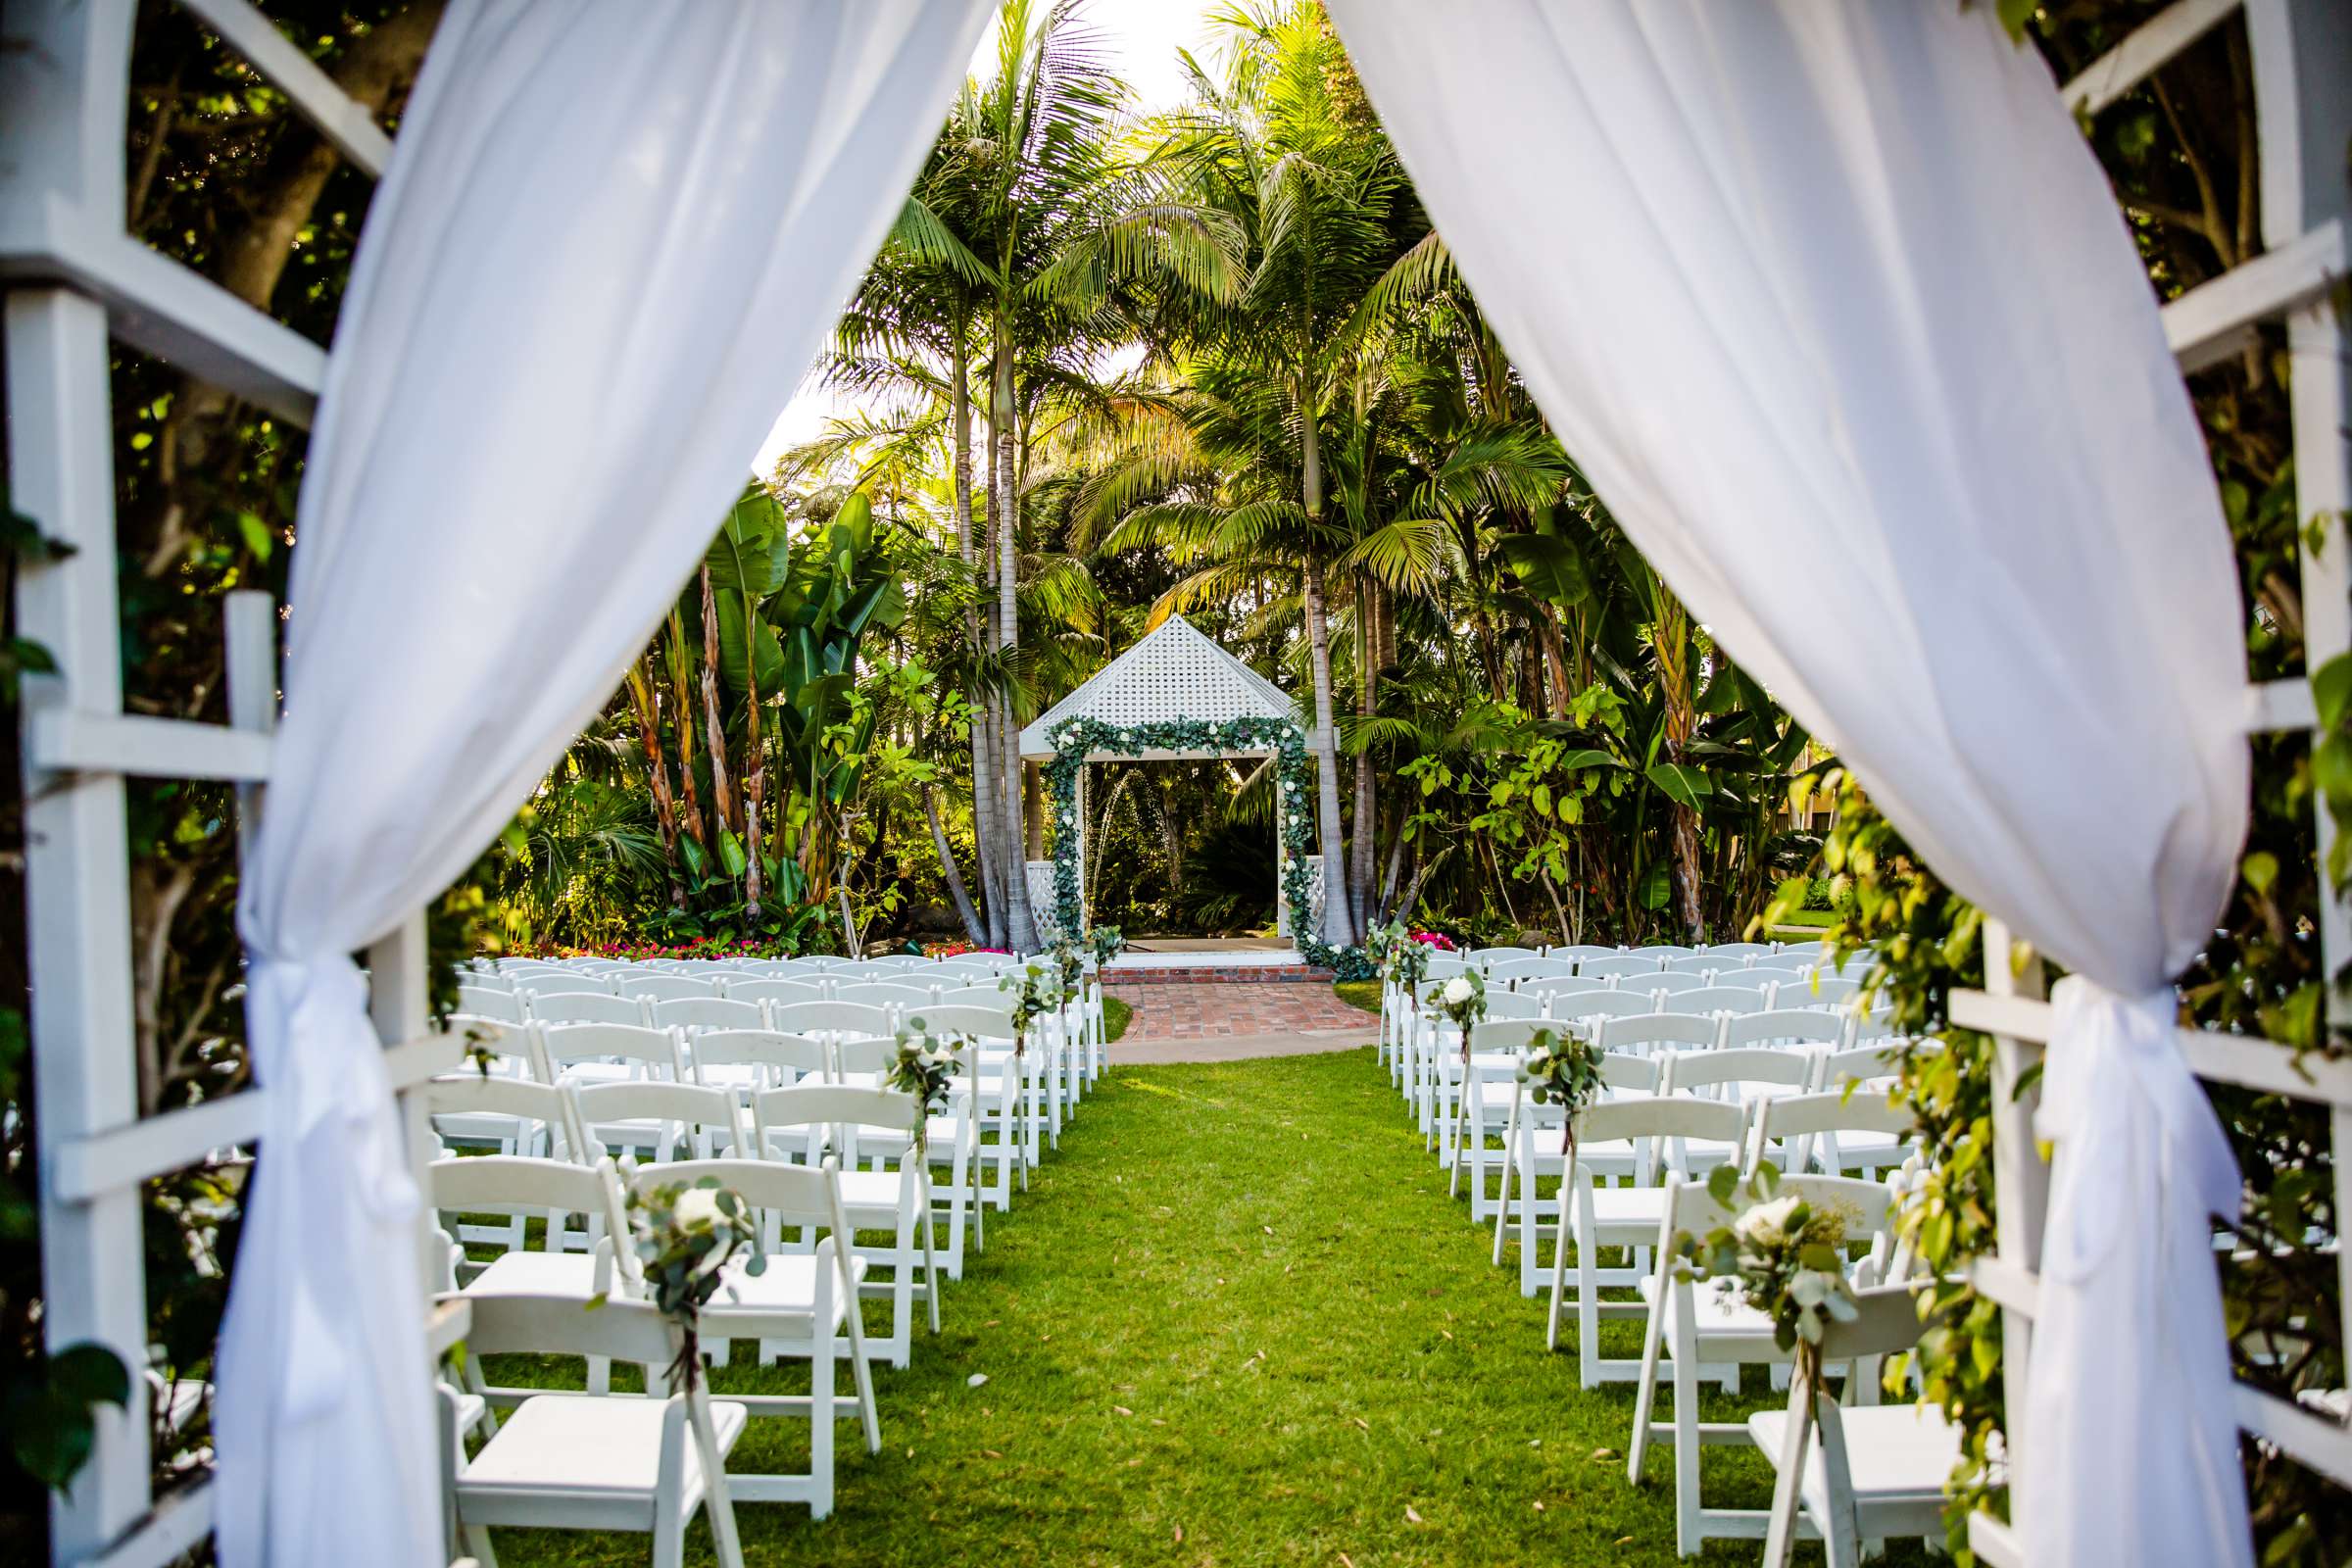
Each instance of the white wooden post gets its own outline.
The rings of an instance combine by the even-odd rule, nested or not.
[[[98,303],[63,287],[11,288],[4,305],[11,506],[77,553],[20,569],[15,596],[20,633],[51,651],[59,673],[24,681],[24,735],[38,713],[118,714],[122,711],[107,313]],[[45,770],[27,743],[24,760],[26,911],[34,1101],[43,1150],[127,1126],[138,1119],[124,791],[119,772]],[[108,1347],[132,1373],[127,1410],[99,1409],[95,1449],[71,1490],[51,1498],[53,1548],[62,1559],[95,1554],[124,1534],[150,1506],[141,1193],[136,1184],[68,1197],[46,1161],[39,1172],[45,1346],[53,1351],[86,1340]],[[7,15],[13,49],[0,54],[0,201],[18,211],[43,199],[113,217],[122,211],[126,56],[133,10],[128,0],[11,0]]]

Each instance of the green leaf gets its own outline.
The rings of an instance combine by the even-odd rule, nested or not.
[[[52,1355],[47,1368],[53,1388],[87,1403],[107,1403],[126,1409],[131,1387],[129,1372],[111,1348],[84,1341]]]
[[[2277,856],[2267,851],[2257,851],[2246,855],[2241,864],[2241,872],[2246,882],[2257,895],[2266,895],[2275,883],[2280,867]]]
[[[1739,1172],[1735,1165],[1724,1164],[1716,1167],[1708,1177],[1707,1188],[1711,1198],[1718,1203],[1727,1207],[1731,1205],[1739,1183]]]
[[[1642,879],[1639,892],[1640,901],[1644,908],[1654,911],[1666,907],[1672,897],[1671,873],[1665,861],[1658,861],[1651,865]]]
[[[1712,782],[1702,770],[1688,764],[1671,762],[1653,762],[1645,770],[1644,776],[1678,805],[1695,810],[1701,800],[1713,792]]]
[[[2310,678],[2315,703],[2322,727],[2331,730],[2341,727],[2348,708],[2352,708],[2352,654],[2339,654],[2327,662]]]
[[[270,559],[277,541],[275,536],[260,516],[248,510],[236,514],[236,524],[247,549],[257,560],[266,563]]]

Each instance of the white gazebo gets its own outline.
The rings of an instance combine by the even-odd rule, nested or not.
[[[1155,725],[1198,723],[1231,729],[1230,735],[1203,746],[1099,746],[1088,750],[1083,760],[1206,760],[1273,757],[1278,749],[1263,737],[1263,723],[1298,725],[1294,704],[1289,695],[1178,614],[1173,614],[1023,729],[1018,740],[1024,761],[1050,762],[1061,755],[1054,738],[1064,725],[1081,719],[1148,734]],[[1053,859],[1027,861],[1030,897],[1042,936],[1051,937],[1058,922]],[[1081,877],[1080,902],[1084,909],[1084,768],[1080,768],[1078,822],[1056,825],[1072,836]],[[1290,909],[1282,888],[1283,835],[1277,834],[1278,933],[1290,935]],[[1320,856],[1304,857],[1317,907],[1323,887]]]

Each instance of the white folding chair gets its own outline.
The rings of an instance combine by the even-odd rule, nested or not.
[[[1514,1079],[1510,1113],[1505,1132],[1500,1200],[1496,1205],[1492,1262],[1501,1267],[1506,1236],[1512,1224],[1515,1180],[1521,1295],[1531,1298],[1538,1294],[1544,1276],[1539,1249],[1545,1238],[1560,1246],[1557,1220],[1544,1217],[1538,1185],[1547,1176],[1569,1181],[1565,1109],[1552,1102],[1538,1105],[1528,1094],[1524,1072]],[[1656,1096],[1660,1075],[1659,1062],[1647,1056],[1604,1051],[1599,1065],[1603,1096]],[[1606,1142],[1577,1151],[1578,1159],[1592,1177],[1633,1176],[1642,1171],[1644,1149],[1639,1144]]]
[[[521,994],[532,1019],[550,1024],[597,1024],[650,1026],[648,1004],[633,997],[623,997],[605,992],[578,990],[556,992],[526,989]]]
[[[833,995],[836,1001],[888,1007],[919,1006],[933,1000],[936,994],[930,987],[909,982],[890,981],[865,981],[838,984]]]
[[[713,999],[720,994],[710,979],[669,971],[632,974],[618,983],[619,993],[657,1003],[694,999]]]
[[[1027,1141],[1021,1106],[1027,1084],[1015,1062],[1013,1030],[1005,998],[1000,993],[994,1005],[935,1004],[909,1016],[908,1023],[957,1047],[963,1063],[955,1091],[971,1105],[973,1148],[971,1174],[975,1248],[985,1248],[985,1208],[1008,1209],[1014,1170],[1022,1167]],[[951,1240],[951,1257],[959,1254],[960,1237]]]
[[[1873,1181],[1903,1162],[1918,1137],[1917,1119],[1907,1107],[1892,1102],[1885,1092],[1858,1085],[1851,1091],[1775,1096],[1760,1102],[1748,1161],[1750,1168],[1773,1148],[1787,1151],[1785,1168],[1794,1172],[1818,1167],[1824,1174],[1840,1175],[1856,1169]]]
[[[1592,1389],[1605,1382],[1633,1381],[1641,1371],[1640,1362],[1601,1354],[1600,1321],[1603,1316],[1641,1316],[1641,1302],[1602,1300],[1600,1290],[1636,1285],[1649,1274],[1645,1250],[1655,1240],[1661,1216],[1668,1211],[1670,1183],[1661,1185],[1660,1177],[1684,1174],[1677,1162],[1679,1147],[1692,1141],[1720,1142],[1736,1150],[1743,1142],[1748,1113],[1740,1103],[1663,1096],[1606,1100],[1586,1107],[1579,1118],[1578,1155],[1560,1189],[1556,1233],[1574,1244],[1580,1388]],[[1641,1161],[1632,1185],[1600,1185],[1582,1159],[1583,1150],[1622,1144],[1637,1151]],[[1546,1346],[1557,1348],[1563,1309],[1567,1306],[1567,1247],[1554,1242]],[[1602,1248],[1627,1250],[1631,1263],[1605,1266],[1597,1255]]]
[[[736,1092],[790,1086],[807,1078],[824,1082],[833,1072],[829,1047],[818,1038],[760,1028],[757,1029],[697,1031],[689,1041],[690,1061],[696,1081]]]
[[[730,978],[722,982],[723,995],[728,1000],[748,1002],[758,1004],[776,1004],[824,1000],[824,988],[821,980],[756,977]]]
[[[834,1501],[834,1423],[853,1412],[860,1419],[869,1454],[880,1451],[880,1432],[858,1295],[866,1267],[847,1247],[852,1233],[838,1187],[839,1174],[829,1157],[814,1168],[776,1161],[728,1159],[685,1163],[659,1171],[658,1181],[695,1185],[707,1177],[735,1192],[766,1230],[825,1234],[809,1250],[765,1252],[762,1272],[753,1276],[742,1258],[725,1267],[721,1289],[702,1313],[701,1332],[708,1341],[757,1340],[760,1362],[787,1357],[810,1361],[812,1391],[807,1396],[733,1396],[754,1416],[804,1416],[810,1424],[810,1472],[729,1476],[731,1490],[744,1501],[805,1501],[815,1519],[828,1516]],[[856,1393],[846,1397],[835,1395],[837,1362],[847,1356]]]
[[[1657,1267],[1640,1286],[1647,1309],[1628,1462],[1628,1479],[1641,1485],[1646,1447],[1653,1438],[1671,1442],[1674,1450],[1678,1552],[1693,1555],[1709,1538],[1758,1539],[1766,1535],[1770,1516],[1765,1510],[1721,1508],[1705,1504],[1701,1488],[1701,1446],[1744,1445],[1754,1441],[1746,1422],[1709,1423],[1698,1419],[1697,1386],[1729,1366],[1728,1389],[1737,1394],[1740,1366],[1761,1362],[1786,1374],[1791,1355],[1778,1347],[1770,1317],[1745,1303],[1733,1281],[1694,1282],[1671,1254],[1676,1234],[1702,1235],[1733,1220],[1737,1211],[1715,1201],[1703,1183],[1670,1180],[1664,1215],[1657,1228]],[[1837,1204],[1846,1209],[1848,1243],[1869,1249],[1849,1271],[1860,1285],[1877,1285],[1892,1254],[1890,1192],[1882,1184],[1834,1177],[1793,1175],[1782,1178],[1780,1195],[1802,1197],[1810,1205]],[[1664,1423],[1653,1417],[1660,1355],[1671,1358],[1672,1416]],[[1867,1397],[1860,1378],[1848,1376],[1848,1394]]]
[[[1488,1193],[1490,1167],[1507,1161],[1507,1143],[1500,1152],[1490,1148],[1490,1140],[1505,1136],[1521,1063],[1535,1035],[1551,1027],[1541,1018],[1490,1019],[1473,1026],[1467,1052],[1457,1064],[1460,1080],[1454,1087],[1455,1118],[1442,1151],[1448,1168],[1449,1196],[1458,1195],[1465,1170],[1470,1180],[1472,1222],[1481,1224],[1500,1213],[1502,1198]]]
[[[1776,1095],[1803,1093],[1809,1087],[1818,1068],[1817,1053],[1805,1047],[1720,1046],[1712,1050],[1669,1053],[1665,1057],[1662,1093],[1755,1104]],[[1746,1165],[1750,1152],[1744,1145],[1724,1145],[1711,1140],[1688,1140],[1678,1148],[1683,1173],[1701,1177],[1721,1163]]]
[[[1728,985],[1719,982],[1700,989],[1679,993],[1671,999],[1677,1011],[1700,1013],[1730,1012],[1742,1014],[1766,1010],[1769,1004],[1770,989]]]
[[[1741,966],[1741,960],[1725,956],[1715,950],[1705,950],[1697,953],[1677,956],[1668,959],[1664,967],[1666,973],[1702,977],[1722,968]]]
[[[1654,950],[1642,950],[1632,953],[1586,959],[1580,962],[1579,973],[1583,975],[1624,979],[1652,976],[1663,972],[1664,956]]]
[[[844,1001],[828,1000],[768,1004],[769,1028],[783,1032],[827,1038],[887,1036],[893,1032],[895,1019],[892,1009],[885,1005]]]
[[[650,1009],[656,1027],[739,1030],[763,1028],[766,1022],[765,1010],[756,1002],[737,999],[722,999],[710,993],[702,996],[654,1002]]]
[[[1764,1562],[1784,1562],[1800,1519],[1824,1542],[1828,1568],[1859,1568],[1876,1544],[1896,1537],[1919,1537],[1931,1549],[1940,1544],[1950,1478],[1963,1457],[1962,1434],[1936,1404],[1843,1404],[1792,1384],[1788,1408],[1755,1412],[1747,1420],[1748,1437],[1774,1466],[1776,1479]],[[1826,1364],[1850,1364],[1850,1382],[1858,1388],[1885,1356],[1912,1348],[1922,1329],[1913,1289],[1900,1283],[1857,1291],[1854,1320],[1827,1324],[1819,1348]]]
[[[498,988],[462,982],[457,989],[456,1013],[514,1024],[522,1024],[525,1015],[522,1001],[512,989]]]
[[[706,1505],[721,1568],[743,1568],[723,1460],[745,1431],[749,1413],[741,1400],[710,1400],[698,1382],[691,1394],[657,1396],[557,1394],[527,1397],[454,1478],[456,1515],[469,1551],[483,1563],[494,1563],[487,1529],[495,1526],[651,1533],[655,1568],[675,1568],[683,1562],[685,1526]],[[575,1295],[536,1294],[471,1299],[466,1362],[501,1353],[576,1355],[663,1366],[676,1356],[680,1342],[675,1326],[650,1303],[614,1298],[594,1312]]]
[[[607,1239],[619,1214],[612,1162],[600,1159],[595,1165],[527,1156],[480,1155],[436,1159],[425,1168],[427,1202],[441,1214],[441,1229],[449,1247],[442,1287],[469,1295],[564,1294],[584,1298],[610,1285],[612,1252]],[[484,1214],[548,1219],[543,1250],[517,1247],[478,1264],[466,1254],[466,1242],[500,1244],[502,1237],[482,1234],[464,1217]],[[572,1252],[557,1246],[556,1213],[583,1218],[588,1249]]]
[[[645,1080],[568,1085],[579,1122],[608,1152],[614,1149],[644,1152],[640,1167],[738,1153],[744,1149],[734,1094],[730,1090],[698,1083]]]
[[[864,1265],[859,1296],[889,1300],[892,1328],[885,1338],[866,1337],[867,1353],[903,1369],[910,1361],[912,1305],[917,1297],[924,1300],[931,1334],[940,1333],[939,1274],[934,1242],[928,1159],[914,1157],[915,1134],[925,1112],[913,1097],[893,1089],[805,1083],[753,1096],[753,1116],[762,1150],[800,1140],[815,1151],[828,1151],[839,1168],[838,1185],[850,1230],[842,1237]],[[854,1243],[858,1231],[891,1233],[889,1246]],[[891,1279],[879,1283],[871,1271],[876,1264],[889,1266]],[[822,1152],[807,1164],[822,1163]]]

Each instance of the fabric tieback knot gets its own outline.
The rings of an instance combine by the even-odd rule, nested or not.
[[[2041,1271],[2050,1277],[2077,1283],[2107,1262],[2126,1228],[2146,1222],[2150,1210],[2191,1229],[2202,1227],[2206,1214],[2236,1215],[2240,1176],[2226,1134],[2176,1042],[2179,1001],[2170,985],[2126,997],[2082,976],[2067,976],[2052,987],[2053,1025],[2034,1131],[2058,1150],[2055,1185],[2069,1189],[2070,1201],[2053,1201]]]

